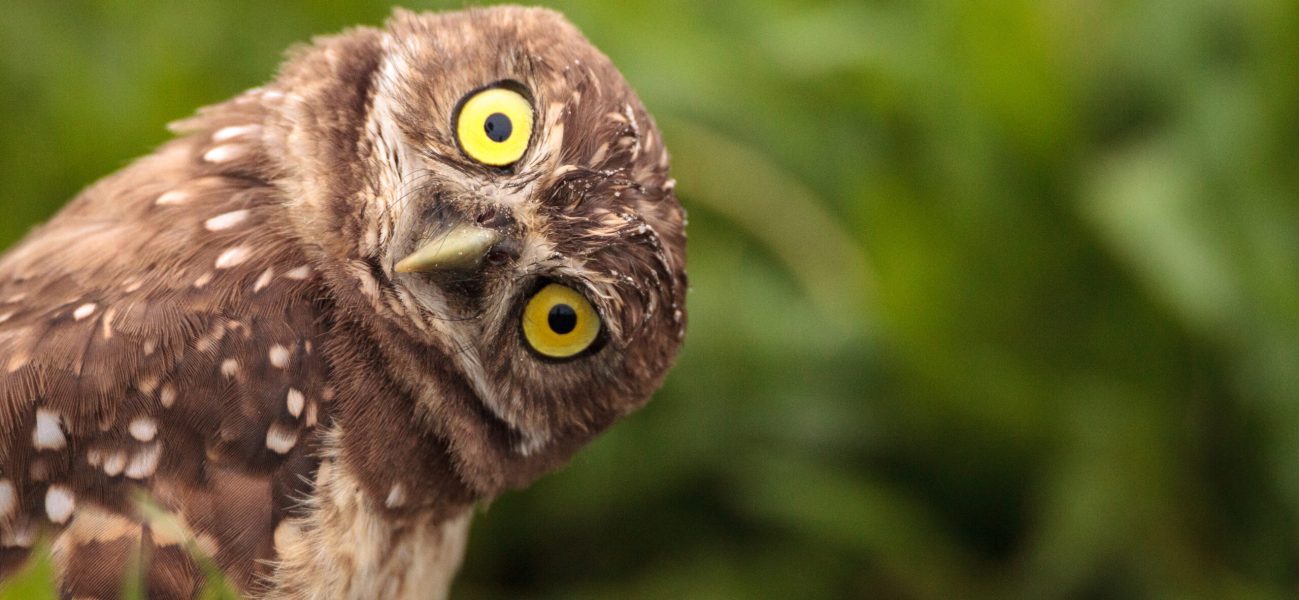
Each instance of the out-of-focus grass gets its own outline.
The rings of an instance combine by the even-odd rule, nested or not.
[[[458,598],[1284,598],[1299,586],[1299,110],[1299,5],[1284,0],[722,1],[639,0],[619,3],[556,2],[623,70],[664,127],[690,221],[691,329],[681,363],[656,401],[581,454],[571,467],[493,505],[476,526]],[[78,188],[165,139],[161,124],[269,78],[283,46],[355,23],[379,23],[389,8],[376,1],[284,4],[185,1],[156,6],[84,1],[11,5],[0,22],[0,240],[11,240],[51,213]]]

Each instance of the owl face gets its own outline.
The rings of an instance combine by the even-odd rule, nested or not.
[[[613,65],[562,18],[548,11],[511,9],[436,15],[397,14],[378,41],[369,63],[352,65],[325,57],[342,91],[325,89],[303,103],[354,105],[363,127],[333,136],[365,158],[358,169],[332,168],[330,187],[303,191],[337,217],[332,220],[305,219],[299,225],[307,239],[320,241],[321,261],[333,264],[336,287],[360,291],[358,311],[371,310],[412,343],[428,347],[430,361],[447,360],[485,414],[508,429],[512,452],[526,457],[552,446],[574,447],[647,400],[673,360],[684,333],[684,216],[667,173],[667,155],[653,121]],[[370,73],[357,83],[344,76],[354,70]],[[321,121],[319,108],[299,121]],[[418,410],[439,412],[436,399]]]

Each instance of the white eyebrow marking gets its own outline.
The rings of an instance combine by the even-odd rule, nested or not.
[[[205,228],[209,231],[220,231],[234,227],[246,220],[249,215],[249,210],[245,209],[241,209],[221,214],[211,218],[205,221]]]
[[[38,450],[58,450],[66,447],[66,439],[60,423],[61,418],[59,414],[47,409],[41,408],[36,410],[36,423],[33,432],[33,447]]]
[[[45,498],[45,508],[47,515],[52,522],[62,524],[68,520],[75,508],[75,498],[70,488],[61,484],[54,484],[48,488]]]

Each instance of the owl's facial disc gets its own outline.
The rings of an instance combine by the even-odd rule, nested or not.
[[[684,213],[676,198],[661,134],[635,94],[610,61],[559,16],[539,9],[517,12],[474,11],[462,21],[433,28],[417,18],[398,19],[381,42],[363,134],[369,162],[362,214],[380,214],[383,223],[349,239],[366,254],[348,265],[367,264],[378,288],[361,287],[390,323],[430,350],[430,364],[453,370],[488,425],[502,428],[499,440],[519,464],[540,465],[563,455],[645,402],[664,377],[681,344],[685,326]],[[448,389],[429,391],[424,410],[443,415]]]

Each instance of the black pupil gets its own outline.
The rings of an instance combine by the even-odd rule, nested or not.
[[[509,117],[501,113],[493,113],[486,119],[484,127],[486,135],[493,141],[499,143],[509,139],[512,133],[512,123]]]
[[[550,309],[548,316],[548,326],[556,333],[562,335],[572,332],[577,327],[577,315],[575,310],[570,306],[566,304],[558,304]]]

